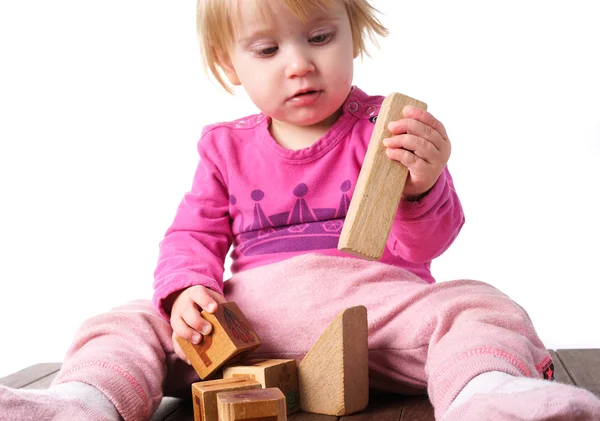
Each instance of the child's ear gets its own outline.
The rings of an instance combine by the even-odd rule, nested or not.
[[[220,66],[227,77],[229,81],[232,85],[237,86],[241,85],[241,82],[233,65],[230,58],[229,54],[223,53],[215,53],[215,57],[217,58],[217,62],[219,66]]]

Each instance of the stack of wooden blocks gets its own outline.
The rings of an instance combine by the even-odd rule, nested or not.
[[[213,330],[198,346],[179,338],[179,343],[201,379],[208,379],[222,372],[222,378],[200,381],[192,385],[194,416],[195,421],[286,421],[288,414],[301,410],[307,412],[339,416],[352,414],[366,408],[368,401],[368,373],[367,312],[364,306],[352,307],[339,313],[300,363],[292,359],[248,359],[248,355],[260,345],[260,339],[236,304],[231,302],[220,305],[214,314],[202,312],[203,317],[213,325]]]

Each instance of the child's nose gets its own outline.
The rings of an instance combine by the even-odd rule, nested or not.
[[[286,70],[286,77],[297,77],[306,75],[306,74],[314,71],[315,67],[313,61],[309,55],[305,52],[301,50],[291,51],[290,54],[289,61]]]

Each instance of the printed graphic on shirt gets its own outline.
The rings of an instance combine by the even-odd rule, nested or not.
[[[252,220],[246,226],[244,217],[242,213],[238,251],[246,256],[336,248],[350,202],[348,192],[353,185],[349,179],[340,184],[340,195],[339,204],[334,208],[311,208],[304,198],[309,191],[309,187],[303,183],[297,185],[291,192],[296,198],[293,208],[285,212],[274,214],[268,214],[268,210],[263,208],[261,203],[266,193],[262,190],[251,191],[250,198],[254,203]],[[235,196],[230,196],[230,204],[234,206],[239,202]]]

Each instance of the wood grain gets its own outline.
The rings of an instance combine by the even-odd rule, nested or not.
[[[240,392],[222,392],[217,395],[218,413],[218,421],[241,421],[245,420],[262,421],[287,421],[287,414],[285,397],[279,388],[268,388],[266,389],[257,389]]]
[[[399,93],[392,93],[383,101],[362,166],[343,226],[338,245],[338,250],[368,260],[379,260],[383,254],[398,207],[408,174],[408,169],[403,165],[389,158],[385,152],[386,148],[383,144],[383,139],[392,136],[387,127],[390,122],[402,119],[404,106],[410,105],[427,110],[427,104]]]
[[[0,379],[0,384],[12,388],[22,388],[53,374],[57,373],[61,367],[61,363],[40,363],[26,368]]]
[[[368,366],[367,311],[364,306],[356,306],[344,310],[337,315],[298,366],[298,374],[300,397],[300,406],[303,411],[331,415],[348,415],[362,410],[367,406],[369,397],[368,384]]]
[[[549,350],[549,352],[553,361],[555,373],[554,372],[555,377],[555,381],[566,384],[574,385],[573,381],[566,370],[562,362],[554,350]]]
[[[403,412],[400,421],[434,421],[434,410],[427,396],[411,396],[406,399]]]
[[[223,374],[223,379],[245,377],[257,381],[265,388],[277,387],[283,392],[286,397],[287,412],[290,414],[300,410],[297,365],[295,359],[256,359],[247,361],[243,364],[224,367]]]
[[[398,395],[382,393],[370,394],[368,407],[364,410],[355,414],[341,417],[340,421],[399,421],[403,411],[405,397]]]
[[[192,383],[192,389],[194,413],[194,421],[212,421],[218,419],[217,398],[219,393],[232,391],[239,392],[244,392],[253,389],[260,389],[262,385],[258,382],[247,378],[227,378],[201,382]]]
[[[209,335],[205,336],[200,344],[194,344],[180,337],[175,338],[201,379],[206,379],[227,363],[232,363],[260,346],[261,340],[235,302],[227,302],[219,305],[214,314],[202,310],[201,315],[214,327]]]
[[[557,354],[565,368],[575,385],[582,387],[590,391],[600,398],[600,349],[566,349],[564,350],[558,350]]]

